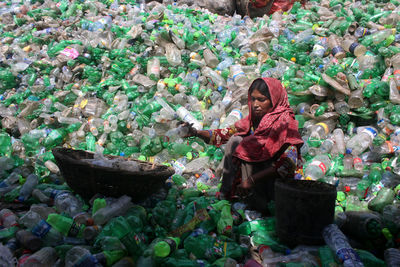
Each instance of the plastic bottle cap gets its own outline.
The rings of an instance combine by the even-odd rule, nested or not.
[[[154,250],[155,256],[160,257],[165,257],[169,255],[170,251],[170,246],[164,241],[160,241],[162,242],[159,242],[155,245]]]
[[[294,56],[293,58],[292,56],[291,61],[296,62],[296,58]]]
[[[87,218],[87,226],[91,226],[94,225],[94,221],[93,218],[89,218],[88,220]]]

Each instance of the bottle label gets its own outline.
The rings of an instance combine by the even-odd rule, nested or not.
[[[14,213],[10,212],[7,212],[3,214],[1,219],[3,220],[1,221],[5,221],[6,218],[13,215],[15,216]],[[18,226],[18,224],[15,220],[15,223],[11,225],[11,227],[16,226]]]
[[[64,55],[70,58],[71,59],[75,59],[79,56],[79,52],[75,49],[71,47],[67,47],[62,51],[61,50],[60,54]]]
[[[42,238],[49,232],[51,228],[50,224],[48,224],[45,220],[41,220],[38,225],[33,228],[32,233],[37,236],[41,238]]]
[[[353,54],[354,54],[354,52],[357,47],[358,45],[359,47],[359,43],[355,42],[351,44],[349,48],[349,52]]]
[[[362,163],[362,162],[361,158],[357,157],[356,156],[353,160],[353,164],[355,165],[361,163]]]
[[[158,74],[160,71],[160,67],[156,65],[153,65],[150,70],[150,73],[154,74]]]
[[[386,141],[387,146],[389,150],[389,153],[393,153],[394,152],[394,148],[391,142],[390,141]]]
[[[235,74],[234,74],[232,78],[234,79],[232,80],[236,80],[236,78],[240,75],[245,75],[243,71],[239,72]]]
[[[222,241],[217,239],[213,247],[211,255],[212,254],[216,254],[220,256],[224,257],[226,256],[227,248],[227,242]]]
[[[81,228],[81,225],[75,222],[73,222],[69,230],[68,235],[68,236],[72,237],[76,237],[78,235]]]
[[[361,261],[359,257],[352,248],[341,248],[343,249],[339,249],[336,253],[341,262],[349,261],[349,263],[354,263],[359,262],[361,265]]]
[[[206,209],[201,209],[196,211],[194,216],[190,221],[183,225],[172,231],[169,235],[172,236],[178,237],[183,235],[185,233],[191,231],[196,228],[196,227],[200,222],[209,220],[211,218],[208,213]]]
[[[177,160],[174,164],[175,172],[176,170],[177,174],[182,174],[185,169],[185,165],[178,161]]]
[[[315,124],[318,125],[322,126],[325,132],[325,134],[328,134],[329,133],[329,129],[327,124],[325,123],[319,123]]]
[[[362,132],[367,134],[372,138],[370,139],[374,139],[377,134],[377,132],[372,128],[369,127],[365,128]]]
[[[327,172],[327,168],[326,166],[323,162],[316,160],[317,161],[313,161],[310,165],[314,165],[319,167],[325,176],[326,170]]]
[[[164,240],[169,246],[170,248],[170,254],[174,252],[178,246],[178,245],[175,240],[171,238],[168,238]]]
[[[313,54],[319,57],[323,57],[326,51],[326,48],[324,46],[317,44],[313,47]]]
[[[367,35],[368,31],[366,28],[359,28],[360,30],[356,32],[359,34],[359,37],[365,37],[363,36]]]
[[[73,265],[77,267],[92,266],[96,266],[98,263],[97,259],[93,256],[90,254],[86,254],[81,258],[79,259],[77,263],[76,263]]]
[[[343,48],[341,46],[337,46],[333,48],[332,49],[332,55],[334,56],[339,53],[342,52],[344,52]]]
[[[240,110],[235,109],[229,114],[235,117],[239,120],[242,119],[242,114]]]
[[[226,106],[228,106],[232,101],[232,91],[228,91],[228,93],[227,91],[223,99],[222,100],[222,104]]]

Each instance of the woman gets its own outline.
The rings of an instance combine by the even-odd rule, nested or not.
[[[227,142],[225,149],[224,166],[220,194],[222,198],[229,198],[237,194],[245,198],[249,205],[253,208],[266,213],[269,200],[274,200],[274,181],[279,178],[294,178],[295,170],[299,164],[300,158],[300,148],[303,142],[298,131],[298,124],[289,105],[287,94],[279,80],[271,78],[262,78],[254,80],[248,91],[248,103],[250,112],[248,116],[237,122],[231,128],[214,130],[196,130],[191,128],[189,136],[196,136],[218,146]]]

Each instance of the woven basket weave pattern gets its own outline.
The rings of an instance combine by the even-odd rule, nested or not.
[[[82,160],[85,159],[92,159],[95,155],[90,152],[65,148],[54,148],[53,152],[56,162],[60,169],[61,173],[70,187],[84,198],[89,199],[97,193],[113,197],[118,197],[125,194],[131,196],[133,201],[138,201],[142,200],[159,189],[165,184],[165,180],[174,173],[173,169],[164,165],[152,164],[147,162],[131,159],[128,160],[136,161],[139,164],[141,171],[134,172],[121,170],[114,168],[97,166]],[[109,159],[118,158],[125,160],[125,158],[113,156],[108,156]]]

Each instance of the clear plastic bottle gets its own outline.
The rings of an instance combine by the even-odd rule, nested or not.
[[[201,130],[203,127],[202,123],[197,120],[185,107],[181,106],[182,107],[178,107],[176,111],[177,114],[181,120],[190,124],[194,124],[192,126],[197,130]]]
[[[396,104],[400,104],[400,92],[399,90],[400,86],[396,84],[396,83],[395,79],[390,79],[389,83],[390,87],[389,98],[392,103]],[[400,81],[399,79],[399,83],[400,85]]]
[[[313,138],[321,140],[321,139],[325,139],[328,135],[333,129],[336,123],[334,121],[330,120],[326,121],[317,123],[311,127],[310,139],[311,138]]]
[[[308,29],[303,31],[297,34],[296,35],[293,39],[293,40],[295,43],[306,42],[312,39],[313,37],[314,30],[310,28]]]
[[[41,221],[39,220],[42,220],[41,216],[37,213],[32,211],[28,211],[26,214],[19,219],[19,223],[29,229],[31,229]]]
[[[104,224],[112,218],[121,214],[130,208],[132,204],[131,201],[131,197],[126,196],[122,196],[115,202],[109,205],[104,208],[98,210],[93,216],[94,223],[97,225],[102,225]]]
[[[55,249],[51,247],[43,247],[38,251],[33,254],[26,259],[20,266],[23,267],[52,267],[56,261],[58,257],[58,256]]]
[[[357,57],[365,54],[367,50],[366,47],[361,44],[360,44],[353,40],[347,38],[343,40],[342,45],[345,51],[350,53]]]
[[[334,142],[331,137],[329,138],[328,138],[321,144],[320,149],[320,153],[322,154],[326,154],[331,152],[334,146]]]
[[[243,71],[240,65],[231,65],[230,68],[230,75],[232,78],[237,87],[243,87],[248,83],[248,79],[244,72]]]
[[[32,192],[34,188],[38,183],[38,176],[37,176],[34,174],[30,174],[27,178],[24,184],[21,188],[18,200],[22,202],[26,200],[30,197]]]
[[[165,45],[166,57],[169,63],[173,66],[177,66],[181,64],[182,63],[181,54],[180,50],[177,48],[175,44],[171,43],[168,43]]]
[[[326,243],[335,253],[342,262],[344,267],[362,267],[364,266],[359,257],[352,247],[350,246],[346,237],[340,230],[336,224],[330,224],[323,229],[322,235]]]
[[[330,35],[328,40],[329,46],[330,47],[332,51],[331,50],[332,55],[338,59],[343,59],[346,55],[346,54],[340,43],[340,38],[336,35],[332,34],[334,35]]]
[[[313,50],[310,55],[312,57],[316,57],[323,58],[327,50],[328,46],[328,38],[326,37],[319,37],[319,40],[314,44],[313,49]]]
[[[362,90],[354,90],[356,91],[352,91],[348,101],[348,104],[351,109],[360,108],[364,104]]]
[[[203,56],[205,61],[210,68],[216,68],[219,63],[219,61],[217,57],[215,55],[211,50],[207,48],[203,52]]]
[[[345,152],[345,139],[344,134],[342,129],[341,129],[338,128],[333,131],[333,136],[337,149],[338,153],[340,154],[344,154]]]
[[[303,102],[299,104],[298,104],[296,108],[297,115],[298,114],[309,113],[310,111],[310,105],[307,103]]]
[[[78,267],[91,266],[98,267],[102,266],[102,265],[98,263],[97,259],[90,253],[90,251],[85,248],[77,246],[78,247],[74,247],[68,251],[65,257],[65,267]]]
[[[354,156],[358,156],[359,155],[363,152],[371,145],[374,138],[377,134],[377,132],[375,128],[371,127],[366,127],[362,129],[354,136],[347,142],[346,148],[349,149]]]
[[[221,130],[222,129],[226,128],[235,124],[235,122],[241,119],[242,119],[243,116],[241,111],[238,109],[233,109],[225,119],[225,121],[224,119],[220,125]]]
[[[226,84],[225,79],[218,73],[210,68],[205,66],[206,67],[203,67],[201,71],[202,73],[205,77],[209,77],[217,87],[221,86],[225,86]]]
[[[7,209],[2,209],[0,212],[0,218],[1,224],[6,228],[8,228],[19,225],[18,224],[17,219],[17,217],[11,210]]]
[[[397,87],[398,91],[400,91],[400,55],[398,54],[392,57],[394,58],[390,59],[392,60],[393,70],[393,74],[394,78],[393,78]]]
[[[7,178],[0,182],[0,188],[4,188],[13,185],[18,182],[21,176],[18,172],[13,171]]]
[[[361,27],[359,27],[355,30],[354,35],[356,38],[360,38],[370,34],[370,32],[367,28]]]
[[[227,57],[217,65],[216,69],[220,71],[222,71],[230,67],[234,62],[234,61],[232,57]]]
[[[385,262],[388,267],[400,266],[400,250],[396,248],[389,248],[385,250],[384,255]]]
[[[350,154],[346,154],[343,159],[343,162],[344,170],[352,170],[353,168],[353,156]]]
[[[155,58],[150,59],[147,64],[147,76],[151,78],[152,79],[157,79],[157,81],[160,77],[160,62],[158,58],[157,57],[153,57]]]
[[[60,243],[60,242],[63,238],[64,237],[60,233],[44,220],[40,220],[33,228],[31,233],[38,237],[42,240],[45,246],[54,246]]]
[[[327,155],[324,155],[320,154],[322,155],[317,155],[306,168],[304,172],[304,177],[305,175],[306,179],[317,180],[323,178],[328,170],[329,170],[331,163],[331,161]]]

